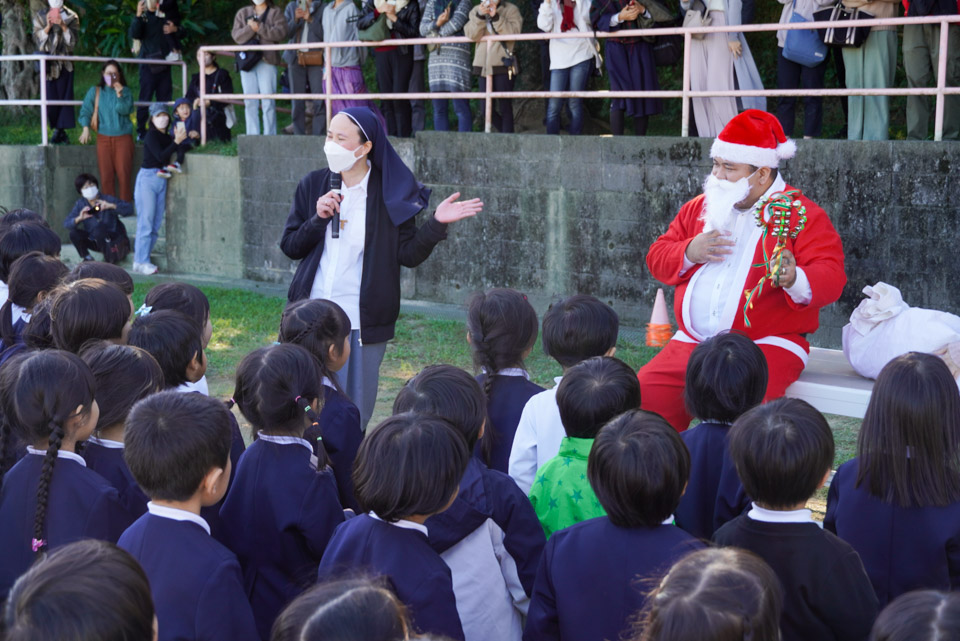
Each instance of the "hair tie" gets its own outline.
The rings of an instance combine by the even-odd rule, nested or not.
[[[46,540],[33,538],[32,541],[32,551],[35,553],[46,547],[47,543]]]
[[[145,304],[142,304],[140,308],[135,312],[135,316],[139,317],[148,315],[152,311],[153,307]]]

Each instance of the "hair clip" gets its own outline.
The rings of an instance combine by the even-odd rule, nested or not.
[[[144,304],[135,312],[135,316],[139,317],[148,315],[152,310],[152,306],[148,306]]]
[[[35,553],[42,549],[46,547],[47,543],[46,540],[33,538],[32,541],[32,551]]]

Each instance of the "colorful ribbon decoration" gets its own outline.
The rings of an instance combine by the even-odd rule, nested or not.
[[[792,190],[785,192],[778,192],[758,202],[753,209],[758,227],[764,228],[760,241],[764,262],[753,264],[752,268],[765,267],[765,273],[753,288],[744,290],[745,298],[743,309],[744,324],[748,328],[752,327],[747,312],[753,308],[755,300],[761,295],[765,281],[769,279],[779,286],[779,270],[788,237],[795,240],[804,228],[807,221],[806,210],[799,198],[800,190]],[[768,255],[765,241],[771,233],[777,240],[772,255]],[[794,211],[796,211],[796,223],[791,227]],[[770,213],[769,221],[765,220],[765,213],[768,209]],[[770,265],[775,261],[775,269],[771,270]]]

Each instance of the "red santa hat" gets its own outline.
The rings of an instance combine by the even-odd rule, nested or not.
[[[787,138],[778,119],[770,113],[750,108],[731,119],[713,143],[710,154],[711,158],[720,158],[730,162],[747,164],[757,167],[778,167],[780,161],[792,158],[796,151],[795,143]]]

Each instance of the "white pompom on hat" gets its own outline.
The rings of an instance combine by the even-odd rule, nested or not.
[[[779,121],[775,116],[767,112],[754,109],[750,109],[739,114],[728,122],[711,147],[710,157],[722,159],[729,162],[747,164],[757,167],[778,167],[781,160],[786,160],[795,156],[796,146],[793,140],[787,138]]]

